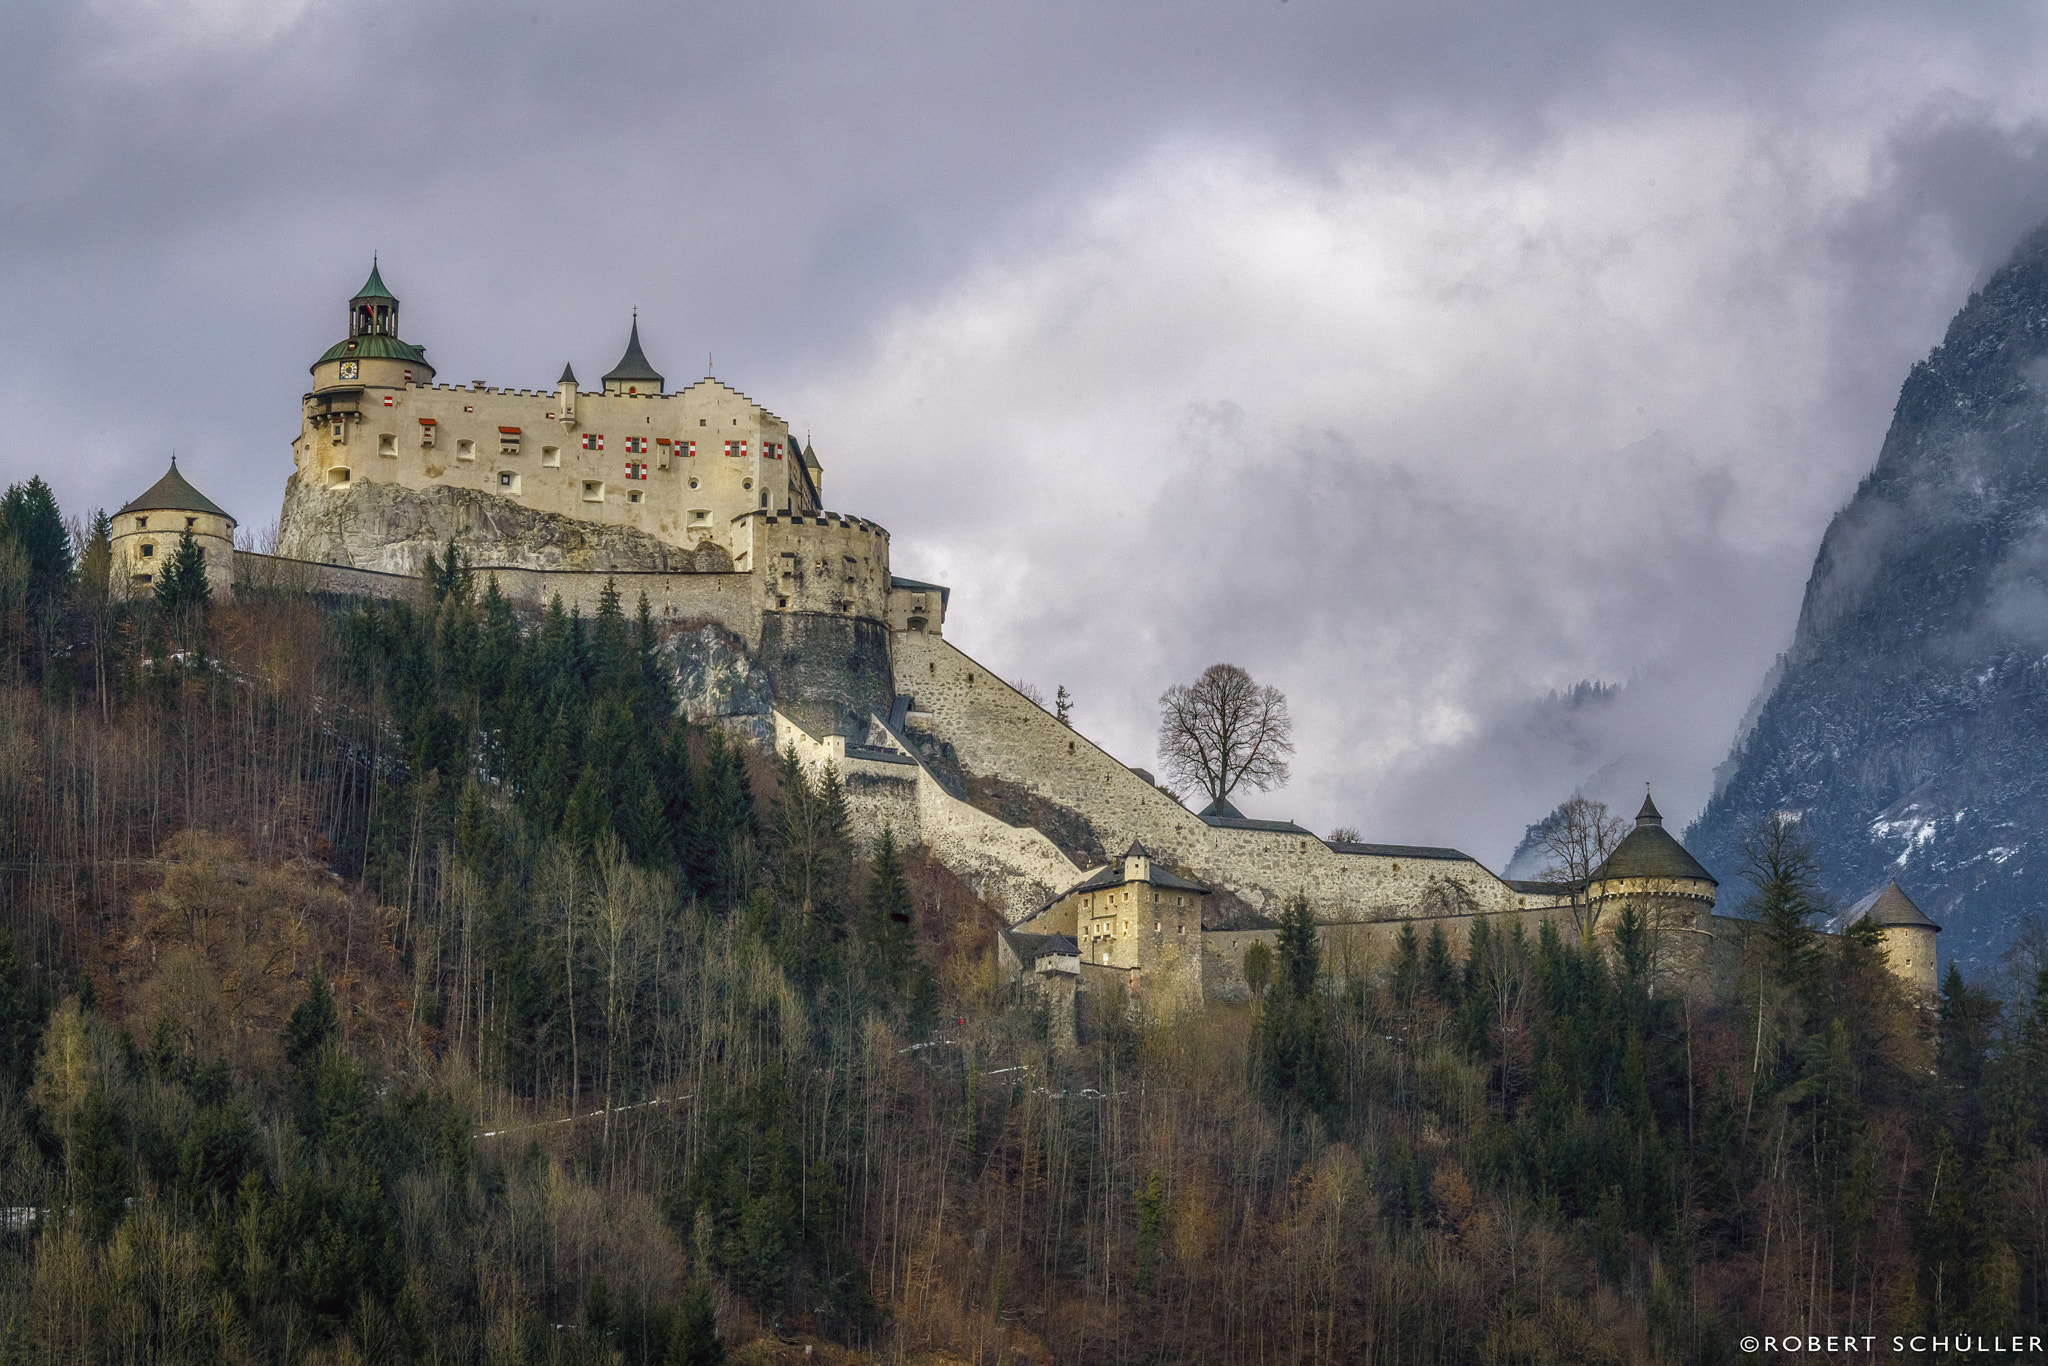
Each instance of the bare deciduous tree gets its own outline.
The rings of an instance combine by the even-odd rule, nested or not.
[[[1576,794],[1560,806],[1546,821],[1539,841],[1549,860],[1540,875],[1541,880],[1567,884],[1573,922],[1583,943],[1592,941],[1601,913],[1600,905],[1590,896],[1588,884],[1592,874],[1605,862],[1623,835],[1624,822],[1603,803]]]
[[[1214,801],[1222,801],[1242,782],[1264,792],[1285,783],[1289,773],[1286,756],[1292,752],[1290,717],[1285,696],[1274,686],[1257,684],[1244,669],[1232,664],[1211,664],[1192,685],[1176,684],[1162,695],[1158,748],[1161,764],[1172,781],[1207,792]]]

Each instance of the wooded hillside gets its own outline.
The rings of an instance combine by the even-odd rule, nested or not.
[[[529,624],[450,555],[406,603],[360,605],[254,590],[221,604],[176,559],[145,603],[109,598],[105,518],[69,531],[39,480],[0,502],[0,1357],[28,1362],[701,1362],[766,1359],[1012,1362],[1721,1362],[1745,1333],[2039,1332],[2048,1300],[2048,967],[2024,941],[2012,989],[1950,977],[1937,1003],[1907,1000],[1868,935],[1815,937],[1817,872],[1782,830],[1754,866],[1758,934],[1734,1000],[1701,1000],[1654,974],[1628,923],[1603,947],[1486,923],[1465,942],[1407,932],[1386,962],[1326,971],[1305,904],[1293,910],[1259,1000],[1167,1022],[1103,1012],[1078,1055],[1053,1052],[1044,1007],[997,977],[991,913],[918,848],[855,848],[836,784],[676,718],[652,622],[612,596],[591,621],[554,611]]]

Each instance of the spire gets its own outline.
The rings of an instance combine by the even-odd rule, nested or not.
[[[1664,820],[1646,789],[1645,801],[1636,818],[1637,827],[1647,826],[1661,826]]]
[[[558,381],[558,386],[565,384],[575,385],[577,381],[571,364],[565,363],[564,371]]]
[[[661,374],[652,367],[643,352],[637,331],[637,310],[635,310],[628,346],[619,364],[603,376],[603,382],[608,392],[635,391],[643,387],[651,387],[653,392],[660,392],[664,382]]]
[[[381,279],[380,270],[375,256],[373,253],[373,268],[364,286],[354,297],[354,301],[369,299],[384,299],[396,303],[396,297],[392,295]]]

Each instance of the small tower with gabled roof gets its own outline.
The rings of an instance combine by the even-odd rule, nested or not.
[[[204,559],[209,583],[216,597],[226,598],[233,593],[235,519],[192,485],[179,470],[174,455],[169,470],[145,492],[127,503],[112,518],[110,587],[124,586],[131,597],[152,594],[155,580],[165,570],[184,532],[191,531]]]

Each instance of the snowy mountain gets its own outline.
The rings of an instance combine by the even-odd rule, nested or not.
[[[1740,841],[1773,808],[1799,811],[1815,842],[1832,893],[1848,902],[1894,877],[1943,928],[1941,954],[1970,970],[1990,967],[2024,916],[2048,912],[2048,449],[2048,226],[2036,230],[1952,321],[1944,340],[1906,379],[1875,467],[1829,527],[1809,580],[1795,636],[1685,843],[1720,876],[1731,910],[1742,894]]]

